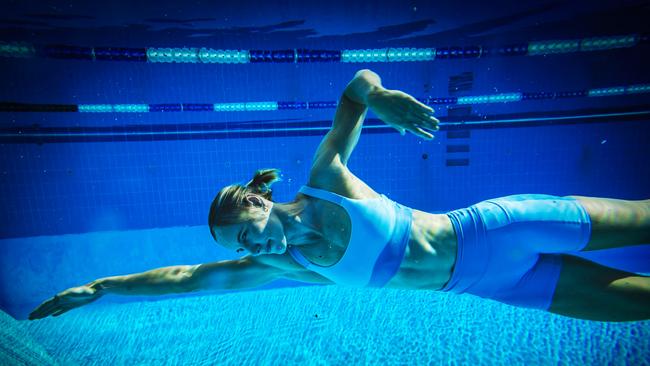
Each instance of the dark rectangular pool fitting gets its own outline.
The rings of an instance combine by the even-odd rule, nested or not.
[[[447,131],[447,139],[456,139],[469,138],[471,135],[470,130],[449,130],[451,131]]]
[[[446,148],[446,152],[449,153],[465,153],[470,151],[470,149],[469,145],[463,144],[465,145],[447,145]]]
[[[469,159],[446,159],[446,165],[447,167],[458,166],[468,166],[469,164]]]
[[[463,73],[456,75],[449,76],[448,89],[449,94],[454,94],[463,91],[468,91],[473,89],[474,76],[473,72],[463,72]]]

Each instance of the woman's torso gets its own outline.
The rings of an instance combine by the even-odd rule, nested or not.
[[[410,238],[406,247],[404,257],[396,274],[385,286],[392,288],[419,289],[440,289],[449,280],[456,255],[456,238],[450,219],[444,214],[432,214],[414,209],[410,231]],[[318,228],[324,238],[312,244],[296,248],[311,262],[320,266],[330,266],[336,264],[343,256],[349,243],[352,223],[345,209],[339,205],[317,198],[299,194],[298,199],[306,199],[306,208],[314,214],[308,216],[311,225]],[[342,196],[355,199],[373,199],[381,196],[347,170],[344,179],[334,176],[321,175],[317,177],[312,176],[308,183],[310,187],[327,190]],[[274,262],[286,269],[305,270],[301,265],[294,261],[289,252],[280,255],[270,256],[265,262]]]

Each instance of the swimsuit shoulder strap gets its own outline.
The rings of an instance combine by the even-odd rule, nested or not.
[[[300,188],[299,192],[304,194],[318,198],[343,206],[342,202],[347,198],[329,191],[324,190],[311,187],[305,185]]]
[[[293,246],[291,246],[287,248],[287,249],[289,253],[294,259],[297,262],[305,268],[309,269],[312,266],[308,259],[303,256],[301,252],[297,250],[298,249]]]

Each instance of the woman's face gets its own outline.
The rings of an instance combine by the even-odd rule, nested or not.
[[[287,242],[282,223],[272,207],[274,203],[264,199],[266,207],[269,207],[268,211],[263,211],[257,208],[252,209],[261,211],[261,218],[255,219],[250,219],[242,223],[214,228],[218,243],[227,248],[235,251],[240,254],[250,254],[254,256],[266,254],[283,254],[286,250]]]

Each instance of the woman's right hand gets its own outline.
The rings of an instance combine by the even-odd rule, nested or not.
[[[70,310],[90,303],[97,300],[102,296],[97,289],[89,285],[74,287],[61,292],[53,297],[45,301],[30,313],[29,318],[31,320],[44,318],[50,315],[56,317]]]
[[[407,130],[415,135],[425,139],[430,140],[435,137],[426,130],[439,131],[439,121],[432,116],[433,109],[418,101],[410,95],[398,90],[388,90],[383,88],[368,94],[367,99],[367,105],[382,121],[391,126],[404,135]]]

